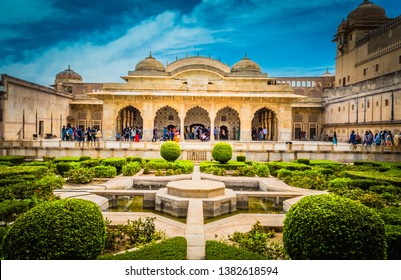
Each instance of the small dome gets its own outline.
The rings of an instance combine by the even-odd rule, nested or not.
[[[329,70],[327,68],[326,72],[321,75],[321,77],[334,77],[335,75],[327,71]]]
[[[69,67],[65,70],[61,72],[56,75],[56,83],[61,82],[82,82],[82,76],[77,73],[70,68],[70,65],[67,66]]]
[[[365,1],[361,4],[348,15],[347,20],[350,24],[357,22],[367,22],[374,21],[372,22],[383,21],[387,21],[388,19],[385,12],[384,8],[381,7],[367,0],[363,0]]]
[[[238,72],[252,72],[261,73],[261,70],[259,65],[258,64],[251,60],[246,56],[244,58],[232,66],[231,72],[233,73]]]
[[[157,60],[150,54],[150,56],[141,61],[136,64],[135,71],[156,71],[165,72],[165,68],[163,64]]]

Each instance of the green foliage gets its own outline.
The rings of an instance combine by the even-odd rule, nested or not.
[[[285,169],[293,171],[302,171],[311,169],[313,167],[304,164],[288,162],[268,162],[268,167],[269,165],[271,175],[276,176],[277,176],[278,169],[279,170],[285,168]]]
[[[142,158],[139,156],[129,156],[128,158],[127,156],[127,160],[128,164],[130,162],[138,162],[142,164]]]
[[[391,225],[386,225],[386,231],[387,251],[387,259],[392,260],[401,260],[401,225],[395,225],[397,226]]]
[[[65,181],[61,176],[53,175],[47,175],[49,176],[45,176],[38,180],[34,182],[34,187],[33,185],[34,192],[33,196],[36,198],[44,200],[49,200],[55,197],[53,193],[55,189],[59,189],[62,188],[65,183]]]
[[[77,184],[84,184],[92,182],[94,177],[94,171],[90,169],[84,168],[75,168],[77,169],[73,169],[66,173],[65,176],[67,177],[67,181],[70,182]]]
[[[270,175],[270,171],[268,165],[267,165],[263,163],[255,163],[253,166],[254,169],[257,176],[260,177],[269,177]]]
[[[94,171],[94,177],[97,178],[113,178],[117,175],[117,171],[116,167],[112,166],[108,166],[101,165],[90,168]]]
[[[106,236],[106,226],[99,206],[92,202],[78,199],[65,199],[41,204],[19,217],[12,226],[4,238],[3,251],[6,259],[21,259],[32,260],[37,259],[58,260],[81,259],[95,259],[102,251],[104,247]]]
[[[182,152],[181,149],[180,145],[177,142],[173,141],[169,141],[165,142],[161,145],[160,152],[161,157],[167,161],[172,162],[173,162],[179,158]]]
[[[141,164],[138,162],[131,162],[124,166],[123,165],[122,171],[124,176],[132,176],[139,172],[141,169]]]
[[[226,170],[223,168],[222,168],[215,166],[210,166],[205,169],[204,173],[211,174],[219,176],[226,176],[227,174]]]
[[[274,235],[274,231],[266,231],[258,220],[252,227],[251,232],[244,234],[245,233],[235,232],[231,237],[230,235],[229,240],[233,242],[238,244],[240,248],[241,248],[263,255],[265,251],[268,240]]]
[[[177,160],[174,162],[169,162],[163,159],[155,159],[153,160],[149,160],[145,165],[145,167],[147,167],[151,170],[163,169],[164,170],[171,169],[175,170],[180,169],[182,173],[187,174],[188,174],[192,173],[194,168],[194,164],[192,161],[186,160]]]
[[[127,252],[122,254],[112,255],[106,255],[98,258],[104,260],[186,260],[187,244],[185,237],[174,237],[172,238],[166,239],[158,243],[153,243],[145,246],[137,250],[131,252]]]
[[[91,160],[91,157],[89,156],[81,156],[80,158],[79,156],[79,161],[82,161],[80,162],[84,161]]]
[[[392,207],[388,207],[378,210],[377,212],[383,220],[384,221],[386,225],[396,225],[401,226],[401,207],[399,206],[394,206]]]
[[[348,177],[355,179],[363,179],[374,180],[378,181],[382,183],[384,182],[389,183],[396,186],[401,187],[401,170],[393,169],[390,170],[385,172],[375,171],[347,171],[346,173]]]
[[[51,162],[55,160],[55,157],[53,156],[44,156],[42,157],[43,161],[47,162]]]
[[[212,155],[213,159],[221,163],[222,164],[224,164],[231,160],[232,156],[232,148],[230,144],[225,142],[219,142],[214,145],[212,149]]]
[[[101,165],[102,160],[100,159],[91,159],[89,160],[81,161],[80,164],[80,166],[85,168],[89,168]]]
[[[4,258],[3,253],[3,243],[4,237],[7,233],[9,229],[9,226],[0,226],[0,259],[3,259]]]
[[[206,243],[206,255],[205,259],[208,260],[266,260],[267,258],[262,255],[252,252],[242,248],[240,248],[223,243],[217,241],[209,240]]]
[[[6,224],[13,222],[16,219],[22,214],[26,212],[33,207],[36,206],[36,201],[32,199],[28,199],[20,200],[12,199],[14,200],[5,200],[1,202],[0,203],[0,221],[5,223]]]
[[[384,259],[386,247],[384,223],[380,216],[367,207],[357,202],[334,195],[315,195],[305,197],[291,207],[285,218],[284,225],[283,239],[286,252],[293,259],[313,259],[344,260],[349,259],[353,260],[358,259]]]
[[[149,167],[145,167],[143,170],[143,174],[146,174],[144,175],[150,174],[150,170]]]
[[[227,170],[236,170],[239,168],[244,168],[248,165],[244,162],[232,161],[231,160],[224,164],[214,161],[204,161],[200,163],[200,171],[203,172],[209,167],[216,167],[223,168]]]
[[[296,160],[297,163],[309,165],[310,164],[310,160],[305,158],[300,158]]]
[[[165,174],[161,169],[157,169],[155,173],[155,176],[165,176]]]
[[[238,155],[236,158],[237,161],[240,162],[246,162],[246,156],[242,155]]]
[[[117,174],[120,174],[122,171],[123,165],[124,167],[127,163],[127,159],[125,158],[107,158],[102,160],[102,165],[111,166],[117,167],[116,168],[117,170]]]
[[[63,177],[64,177],[66,173],[70,171],[72,169],[72,165],[71,167],[70,163],[66,162],[58,162],[56,165],[56,169],[58,174]]]
[[[163,233],[159,231],[156,231],[155,224],[155,218],[146,217],[143,221],[140,217],[138,220],[130,221],[129,219],[126,224],[121,224],[114,227],[110,226],[110,221],[106,220],[107,225],[107,234],[106,245],[105,249],[109,251],[115,251],[121,248],[127,249],[135,247],[149,243],[160,239],[163,237]]]
[[[279,170],[277,174],[277,177],[282,180],[286,183],[292,186],[301,188],[312,189],[322,190],[327,188],[328,182],[332,175],[330,173],[328,176],[327,172],[324,172],[325,169],[319,168],[313,168],[315,169],[300,171],[301,170],[290,171],[291,173],[288,172],[288,170],[283,171]]]
[[[23,163],[25,161],[25,157],[23,156],[0,156],[0,162],[10,162],[11,164],[16,165]]]
[[[80,161],[80,157],[71,157],[68,156],[64,157],[60,157],[53,160],[55,162],[78,162]]]

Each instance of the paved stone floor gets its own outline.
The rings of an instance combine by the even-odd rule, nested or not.
[[[186,224],[181,222],[148,212],[103,212],[104,217],[111,221],[111,224],[122,224],[127,222],[127,220],[136,220],[139,218],[152,217],[156,217],[155,224],[156,228],[165,232],[168,237],[185,236],[188,244],[187,259],[196,260],[205,258],[205,244],[206,240],[217,240],[232,234],[236,231],[243,232],[248,232],[257,221],[266,226],[279,228],[283,226],[285,214],[238,214],[212,222],[204,224],[203,205],[202,199],[190,198],[189,203]],[[56,194],[63,198],[72,197],[85,199],[93,201],[100,205],[103,211],[108,199],[85,192],[85,190],[96,189],[103,189],[107,190],[120,189],[128,189],[132,187],[133,177],[128,177],[120,176],[107,182],[95,185],[82,187],[74,186],[67,186],[62,190],[57,190]],[[261,181],[273,191],[281,191],[301,193],[305,195],[324,193],[325,192],[296,188],[292,187],[275,178],[246,178],[246,180],[254,180]],[[199,180],[204,179],[220,181],[227,180],[236,180],[240,181],[245,179],[238,177],[221,177],[208,174],[201,174],[199,170],[199,166],[196,166],[192,175],[192,180]],[[300,199],[299,197],[289,200],[291,205]]]

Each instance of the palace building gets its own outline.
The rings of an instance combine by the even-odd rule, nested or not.
[[[352,129],[362,134],[366,130],[390,130],[395,133],[401,131],[401,16],[394,19],[388,18],[383,8],[365,0],[341,22],[333,40],[337,45],[336,70],[335,76],[327,72],[318,77],[269,77],[267,73],[263,73],[257,63],[246,56],[231,67],[213,58],[200,56],[186,57],[164,65],[151,54],[136,64],[135,68],[122,77],[122,83],[88,83],[70,67],[56,75],[54,84],[49,87],[39,85],[3,74],[0,83],[0,135],[3,140],[59,138],[63,126],[76,126],[85,130],[89,127],[101,130],[104,140],[112,140],[127,127],[139,127],[143,132],[143,140],[150,141],[155,127],[160,138],[164,128],[175,128],[181,132],[183,142],[188,140],[191,132],[196,128],[210,128],[212,140],[255,141],[253,130],[266,128],[268,132],[266,140],[275,141],[288,141],[299,139],[301,132],[305,132],[307,139],[314,140],[324,139],[326,135],[330,136],[336,131],[340,141],[346,141]],[[214,135],[215,128],[219,133]]]

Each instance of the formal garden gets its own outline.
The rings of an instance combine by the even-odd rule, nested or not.
[[[293,187],[321,190],[327,190],[330,194],[307,196],[291,207],[284,222],[283,232],[279,234],[272,229],[266,228],[256,221],[249,233],[236,232],[217,241],[206,241],[206,259],[401,259],[401,163],[373,162],[355,162],[351,165],[324,160],[299,159],[292,162],[259,162],[247,161],[246,156],[240,155],[233,160],[231,146],[225,143],[217,143],[211,152],[214,160],[199,163],[201,172],[222,176],[275,177]],[[184,237],[168,238],[165,233],[155,227],[154,218],[149,218],[130,221],[123,225],[112,225],[104,218],[100,209],[95,203],[76,199],[59,199],[53,192],[67,184],[81,186],[95,182],[108,180],[117,176],[163,176],[189,174],[193,172],[194,162],[179,159],[181,151],[177,143],[168,142],[162,146],[160,159],[147,159],[136,156],[121,158],[62,157],[58,158],[44,157],[40,161],[17,156],[0,156],[0,222],[1,258],[8,259],[186,259],[186,241]]]

